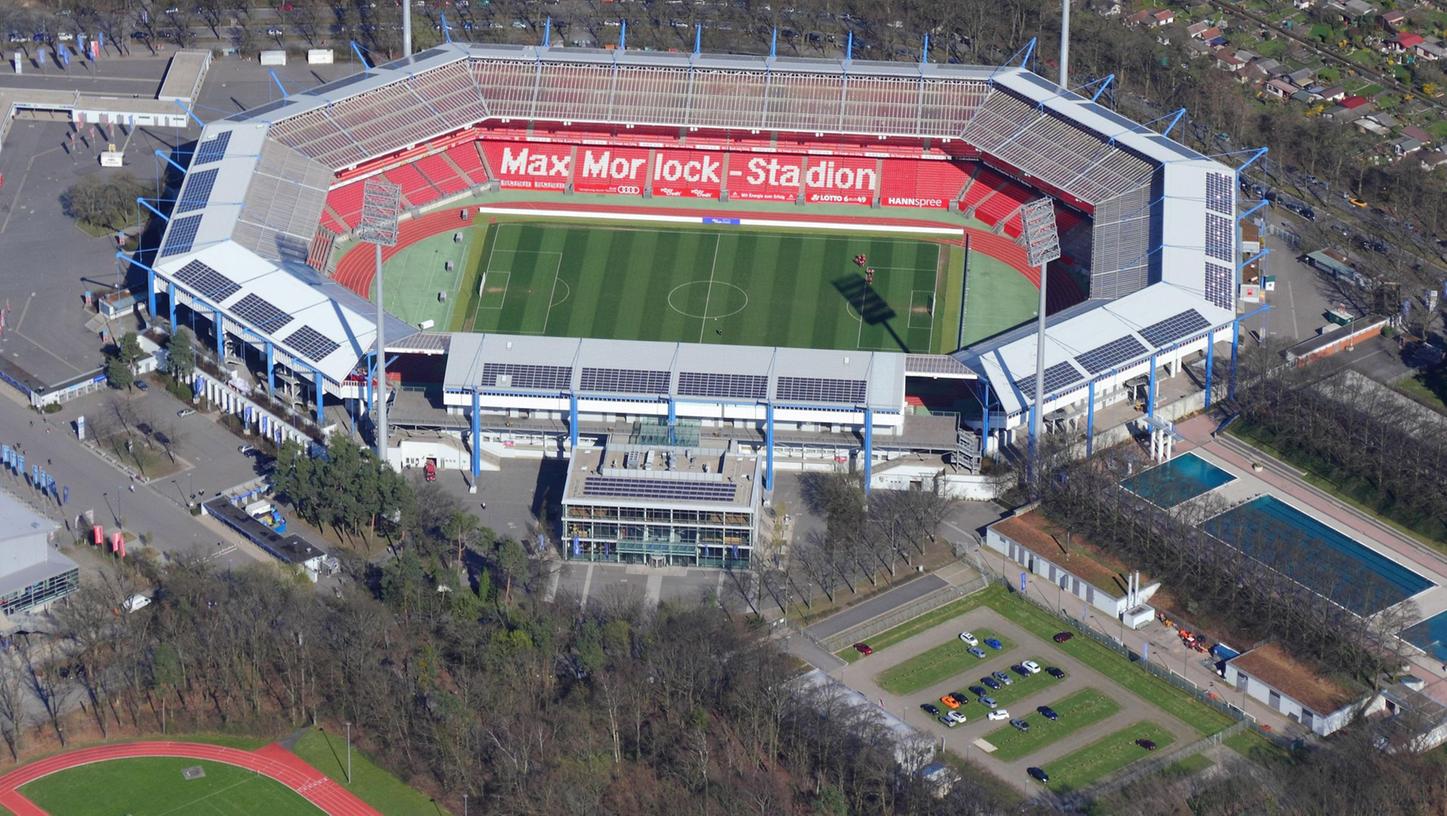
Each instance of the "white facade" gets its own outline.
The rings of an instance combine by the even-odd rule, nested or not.
[[[1130,598],[1114,588],[1100,587],[1081,579],[1069,570],[1052,562],[1000,532],[992,524],[986,531],[985,545],[993,551],[1008,558],[1029,573],[1039,576],[1066,593],[1070,594],[1112,617],[1119,618],[1131,607],[1146,602],[1160,587],[1160,582],[1152,582],[1141,587],[1132,603]]]
[[[1253,677],[1237,668],[1233,660],[1225,664],[1223,676],[1227,684],[1238,692],[1243,692],[1259,702],[1308,728],[1319,736],[1328,736],[1348,724],[1365,700],[1349,703],[1334,711],[1323,714],[1311,710],[1298,701],[1282,693],[1257,677]]]

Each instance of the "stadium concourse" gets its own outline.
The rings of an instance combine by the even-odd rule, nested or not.
[[[158,248],[133,260],[148,271],[150,310],[209,331],[208,347],[294,411],[263,432],[317,434],[370,404],[375,337],[369,275],[361,262],[333,257],[357,225],[364,181],[382,176],[402,191],[404,242],[453,220],[469,253],[492,238],[468,242],[459,228],[483,213],[561,222],[619,216],[725,233],[838,231],[930,241],[944,248],[932,288],[916,252],[910,287],[885,269],[873,294],[874,271],[836,275],[838,295],[859,321],[857,349],[834,332],[777,346],[739,345],[723,356],[699,342],[624,339],[618,336],[548,337],[550,325],[482,335],[387,320],[389,371],[410,394],[430,394],[413,424],[450,434],[472,472],[519,447],[567,452],[580,443],[580,429],[662,425],[671,441],[683,425],[739,438],[742,451],[766,458],[765,483],[771,486],[777,430],[811,456],[856,463],[870,480],[872,462],[912,451],[954,451],[961,429],[989,449],[1013,443],[1034,409],[1092,444],[1097,407],[1136,405],[1155,416],[1158,371],[1173,376],[1205,357],[1208,385],[1217,341],[1236,338],[1239,263],[1235,171],[1018,66],[968,66],[460,44],[442,45],[205,125]],[[1078,280],[1077,297],[1053,302],[1044,340],[1045,404],[1031,407],[1037,345],[1027,312],[980,342],[964,343],[971,313],[1011,313],[968,263],[978,256],[1028,273],[1015,246],[1026,202],[1052,199],[1063,256],[1051,266],[1051,281]],[[700,321],[717,320],[712,296],[730,283],[709,272],[688,294],[703,301]],[[459,295],[503,308],[509,288],[496,282]],[[421,456],[393,448],[394,464],[456,460],[441,447]],[[206,382],[207,394],[237,409],[232,382]],[[498,268],[491,261],[459,255],[461,277]],[[889,349],[865,328],[873,314],[894,343]],[[533,295],[547,313],[567,292]],[[799,266],[800,280],[828,272]],[[969,254],[951,249],[969,238]]]

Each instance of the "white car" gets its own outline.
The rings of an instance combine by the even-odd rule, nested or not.
[[[1000,721],[1009,720],[1011,716],[1007,709],[998,709],[989,712],[987,716],[990,721]]]
[[[1032,675],[1040,673],[1042,670],[1041,666],[1037,663],[1031,660],[1026,660],[1020,665]]]
[[[978,638],[969,631],[962,631],[958,636],[961,641],[970,646],[978,646]]]
[[[129,613],[135,612],[149,605],[152,601],[147,595],[137,593],[127,598],[122,602],[122,606],[125,611]]]
[[[966,716],[958,710],[950,710],[945,713],[945,718],[956,725],[960,724],[964,724],[967,720]]]

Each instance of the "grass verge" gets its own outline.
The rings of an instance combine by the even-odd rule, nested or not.
[[[1103,693],[1093,688],[1085,688],[1064,697],[1050,706],[1059,714],[1059,719],[1052,722],[1036,712],[1020,718],[1030,725],[1029,731],[1021,731],[1007,724],[985,735],[984,739],[997,749],[990,755],[997,759],[1008,762],[1022,758],[1085,727],[1101,721],[1119,711],[1120,705]]]
[[[1203,753],[1197,753],[1176,762],[1166,767],[1163,771],[1165,775],[1176,777],[1189,777],[1201,772],[1210,767],[1215,763]]]
[[[970,596],[952,601],[865,640],[876,653],[888,647],[979,607],[983,601],[979,592]],[[853,663],[863,657],[852,646],[839,651],[836,655],[847,662]]]
[[[378,766],[356,748],[352,750],[352,783],[347,783],[347,749],[344,735],[310,727],[301,737],[293,748],[293,752],[384,814],[448,814],[427,796]]]
[[[1049,788],[1058,792],[1066,792],[1083,788],[1151,754],[1134,743],[1138,739],[1152,740],[1160,751],[1174,741],[1174,737],[1163,727],[1151,721],[1140,721],[1099,739],[1045,766],[1050,778]]]
[[[979,629],[974,632],[981,642],[981,649],[986,652],[986,659],[978,658],[967,651],[967,645],[955,638],[951,639],[885,670],[876,677],[881,688],[893,694],[909,694],[936,684],[1011,650],[1015,644],[988,629]],[[995,650],[983,645],[987,638],[999,638],[1003,648]]]
[[[1258,732],[1249,728],[1224,740],[1225,745],[1242,756],[1252,760],[1261,762],[1286,760],[1291,758],[1289,752],[1280,747]]]

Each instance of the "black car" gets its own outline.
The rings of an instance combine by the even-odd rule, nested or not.
[[[1055,634],[1052,638],[1055,643],[1063,643],[1067,642],[1073,638],[1073,633],[1066,631],[1062,631]]]
[[[1135,744],[1139,747],[1147,751],[1154,751],[1157,745],[1151,740],[1142,738],[1135,740]]]
[[[1030,672],[1021,665],[1019,664],[1014,664],[1009,668],[1014,672],[1022,677],[1026,677],[1030,676]]]
[[[1029,723],[1022,719],[1017,718],[1010,720],[1010,725],[1022,732],[1027,732],[1030,727]]]
[[[1039,713],[1047,719],[1053,721],[1058,719],[1059,717],[1058,713],[1048,706],[1043,705],[1036,708],[1038,713]]]
[[[1051,666],[1045,669],[1046,673],[1057,679],[1063,679],[1066,673],[1057,667]]]
[[[976,696],[983,696],[987,693],[984,687],[977,685],[969,686],[968,690]]]
[[[1042,783],[1049,783],[1049,776],[1042,768],[1036,767],[1027,767],[1027,774],[1032,778]]]
[[[1001,688],[1001,684],[994,677],[983,677],[979,680],[982,684],[994,690]]]
[[[920,708],[926,713],[932,716],[939,716],[941,713],[940,709],[935,705],[931,703],[921,704]]]
[[[968,696],[961,692],[957,691],[944,695],[952,699],[961,706],[969,702]]]

